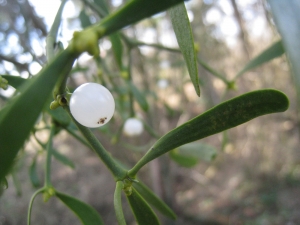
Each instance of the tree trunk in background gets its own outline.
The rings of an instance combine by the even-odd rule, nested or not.
[[[244,22],[240,13],[238,9],[238,7],[236,3],[236,0],[230,0],[233,8],[234,10],[234,15],[236,19],[239,26],[240,32],[239,31],[239,36],[242,46],[244,54],[245,55],[247,60],[249,60],[250,56],[250,44],[249,44],[247,32],[245,28]]]

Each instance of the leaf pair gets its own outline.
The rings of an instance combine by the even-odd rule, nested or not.
[[[160,224],[158,219],[155,213],[152,209],[149,204],[150,204],[163,214],[168,217],[172,219],[176,219],[176,216],[174,212],[159,198],[146,186],[140,182],[132,183],[131,191],[130,195],[126,196],[130,206],[138,224],[141,225],[153,225]],[[118,222],[119,225],[126,225],[126,222],[123,213],[121,199],[121,193],[124,186],[122,181],[118,181],[116,187],[114,198],[114,205]]]

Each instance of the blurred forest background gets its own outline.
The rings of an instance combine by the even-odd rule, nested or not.
[[[139,178],[149,185],[178,215],[178,221],[170,221],[162,217],[163,224],[234,224],[293,225],[300,224],[300,175],[299,120],[297,116],[296,93],[286,56],[284,55],[242,75],[236,81],[235,89],[227,90],[226,82],[211,74],[199,64],[199,75],[202,93],[198,98],[189,79],[183,58],[177,51],[177,43],[168,14],[164,12],[121,31],[127,36],[140,41],[140,46],[131,53],[133,83],[146,95],[150,110],[147,114],[136,104],[135,109],[138,115],[148,122],[160,136],[173,128],[225,100],[249,91],[264,88],[274,88],[285,92],[290,100],[290,109],[283,113],[265,116],[256,119],[231,130],[204,139],[199,142],[208,145],[216,150],[216,155],[212,161],[201,161],[189,169],[179,165],[167,155],[153,161],[140,172]],[[280,38],[278,34],[268,5],[265,0],[191,0],[186,3],[198,51],[198,57],[224,76],[229,82],[247,62]],[[0,0],[0,74],[8,74],[27,78],[37,73],[46,64],[45,49],[45,40],[61,1],[21,0]],[[95,154],[63,130],[55,139],[54,145],[57,150],[71,160],[69,167],[53,160],[52,180],[55,187],[90,204],[98,210],[105,223],[111,225],[117,224],[113,207],[114,180]],[[26,224],[27,209],[30,198],[35,189],[29,179],[30,169],[37,152],[41,150],[35,139],[31,137],[21,153],[12,173],[8,178],[9,187],[5,190],[0,198],[0,225],[17,225]],[[122,124],[120,118],[115,118],[110,125],[94,131],[104,145],[117,158],[125,164],[132,165],[146,152],[154,141],[150,134],[144,130],[141,136],[130,138],[122,134],[117,144],[113,142]],[[119,76],[111,47],[110,39],[106,38],[100,40],[101,56],[105,61],[108,70],[99,71],[91,56],[84,54],[77,61],[69,83],[70,90],[82,83],[93,80],[99,83],[99,77],[109,71]],[[86,19],[93,23],[99,20],[93,9],[89,8],[89,0],[69,0],[66,5],[58,39],[66,47],[74,31],[86,26]],[[33,205],[32,224],[81,224],[77,217],[54,198],[45,203],[40,195]],[[42,182],[45,156],[43,152],[37,156],[37,165],[38,177]],[[4,105],[5,99],[13,95],[14,89],[10,87],[7,91],[0,90],[0,107]],[[119,0],[106,0],[112,12],[125,1]],[[130,225],[135,223],[128,205],[124,203],[125,215]],[[47,140],[48,132],[35,133],[40,141]]]

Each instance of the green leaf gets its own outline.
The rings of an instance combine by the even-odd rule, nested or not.
[[[179,147],[179,148],[170,151],[170,156],[175,162],[184,167],[190,168],[198,164],[199,160],[203,160],[208,162],[212,161],[215,157],[217,153],[217,151],[213,146],[197,142],[198,143],[189,143]]]
[[[143,19],[165,10],[183,1],[184,0],[150,0],[152,1],[146,0],[129,0],[125,5],[118,10],[114,12],[109,15],[98,25],[101,29],[104,28],[104,35],[108,35],[127,26],[137,22]]]
[[[21,94],[13,98],[0,112],[0,141],[1,145],[0,154],[0,179],[2,179],[8,171],[13,162],[13,160],[24,143],[25,139],[28,137],[31,130],[52,91],[57,80],[58,80],[68,72],[75,59],[76,55],[67,50],[65,50],[38,74],[23,85],[20,90]]]
[[[141,225],[158,225],[160,224],[158,219],[157,217],[146,201],[143,198],[135,189],[136,188],[132,188],[132,194],[128,196],[127,197],[129,203],[136,219],[138,224]]]
[[[250,92],[229,100],[218,105],[191,120],[172,130],[159,139],[152,147],[137,163],[129,172],[129,175],[134,177],[140,168],[152,160],[169,151],[187,143],[195,141],[203,138],[237,126],[257,117],[267,114],[286,111],[289,105],[289,101],[285,94],[279,91],[270,89],[264,89],[266,90],[261,90]]]
[[[245,73],[245,72],[250,70],[263,64],[267,62],[284,54],[285,50],[284,48],[281,40],[279,40],[266,49],[260,54],[253,59],[235,76],[238,77]]]
[[[53,59],[55,55],[54,49],[55,43],[56,45],[58,33],[61,21],[62,15],[64,8],[65,5],[68,0],[62,0],[61,3],[61,4],[58,10],[53,23],[48,34],[46,38],[46,50],[47,60],[49,61]]]
[[[0,75],[8,81],[8,84],[18,90],[27,80],[27,79],[22,78],[18,76],[6,75]]]
[[[169,9],[171,19],[174,31],[175,31],[176,36],[178,44],[183,55],[186,63],[191,80],[194,86],[196,92],[199,97],[200,95],[200,91],[198,74],[197,59],[196,53],[194,45],[194,40],[191,27],[186,8],[185,7],[184,3],[181,3],[176,6]]]
[[[123,47],[119,33],[115,33],[109,36],[112,46],[114,54],[115,59],[120,70],[121,72],[123,68],[122,57],[123,59]]]
[[[217,151],[213,146],[202,143],[197,142],[195,143],[189,143],[179,147],[178,153],[182,155],[191,156],[196,158],[202,160],[209,162],[213,160],[216,157]]]
[[[197,158],[190,156],[182,155],[178,153],[178,149],[175,149],[169,152],[169,154],[171,159],[181,166],[189,168],[193,167],[198,164],[199,160]]]
[[[31,164],[29,168],[29,172],[30,180],[33,186],[35,187],[39,187],[41,184],[40,180],[37,173],[36,163],[37,157],[34,157]]]
[[[62,126],[64,127],[69,125],[71,121],[71,119],[64,109],[61,107],[55,108],[57,109],[52,110],[49,108],[50,102],[49,105],[46,105],[46,109],[49,114],[51,115],[54,120]]]
[[[150,204],[154,207],[160,212],[164,215],[170,218],[175,220],[176,219],[176,215],[168,205],[164,202],[155,194],[144,184],[141,182],[133,182],[133,186],[140,195]]]
[[[103,11],[105,15],[109,14],[109,12],[107,4],[105,1],[106,0],[94,0],[95,4]]]
[[[279,0],[268,0],[269,4],[270,4],[275,23],[282,37],[282,41],[287,54],[290,61],[293,72],[296,89],[298,92],[298,98],[299,100],[300,92],[300,50],[299,52],[300,46],[299,38],[300,36],[300,17],[299,13],[300,9],[300,4],[298,0],[289,0],[288,2]]]
[[[79,13],[79,18],[81,23],[81,27],[84,28],[88,27],[88,26],[92,25],[90,21],[90,19],[88,15],[86,14],[85,10],[81,10],[80,15]]]
[[[73,162],[68,158],[60,153],[54,149],[52,149],[52,155],[59,161],[65,165],[71,167],[73,170],[75,167],[75,166]]]
[[[65,195],[67,194],[61,193],[56,191],[56,197],[57,197],[69,208],[75,213],[84,225],[102,225],[103,223],[101,218],[98,213],[94,208],[87,204],[71,196]]]
[[[114,195],[114,206],[117,220],[119,225],[126,225],[126,222],[124,216],[122,207],[122,203],[121,198],[122,190],[124,186],[122,181],[117,181],[116,186],[115,192]]]
[[[8,187],[8,182],[6,178],[5,177],[1,180],[0,181],[0,198],[3,193],[5,189],[6,190]]]
[[[130,90],[130,91],[140,106],[144,111],[148,111],[149,106],[148,105],[147,101],[144,94],[142,93],[141,92],[132,82],[128,81],[127,84]]]

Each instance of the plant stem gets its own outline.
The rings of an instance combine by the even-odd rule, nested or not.
[[[53,138],[55,127],[56,126],[52,125],[50,131],[50,136],[48,141],[46,150],[47,150],[46,162],[45,169],[45,182],[44,187],[47,188],[51,187],[52,186],[51,181],[51,166],[52,148],[52,144]]]
[[[64,127],[65,130],[75,138],[83,144],[88,147],[91,147],[89,143],[75,132],[73,130],[68,127]]]
[[[30,200],[30,201],[28,209],[27,220],[27,225],[30,225],[31,215],[32,208],[35,197],[39,194],[45,191],[47,189],[44,187],[40,189],[35,192],[32,196]]]
[[[114,195],[114,206],[117,219],[119,225],[126,225],[126,223],[123,212],[122,208],[122,204],[121,199],[122,190],[124,187],[124,185],[122,181],[117,181],[116,186],[115,192]]]
[[[64,108],[68,113],[71,117],[78,128],[89,143],[92,148],[95,152],[100,158],[107,167],[112,173],[116,181],[121,180],[123,180],[127,175],[127,171],[122,168],[113,158],[110,154],[102,145],[95,136],[90,129],[78,123],[73,117],[68,106],[64,106]]]
[[[198,56],[197,59],[197,60],[200,65],[209,72],[216,77],[222,80],[225,84],[229,85],[230,83],[224,76],[219,73],[209,66],[206,62],[202,61]]]

